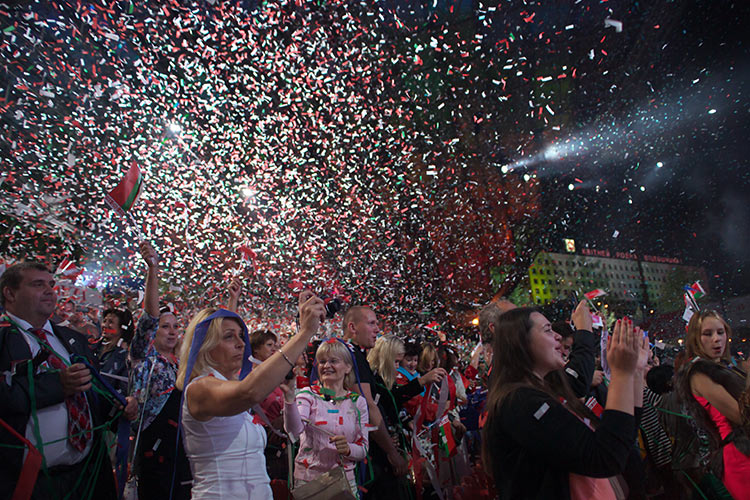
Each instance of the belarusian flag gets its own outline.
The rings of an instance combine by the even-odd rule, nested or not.
[[[142,185],[143,177],[140,170],[134,161],[125,176],[115,188],[105,196],[105,201],[113,210],[126,212],[132,208],[139,196]]]
[[[427,329],[436,332],[438,331],[440,327],[440,323],[436,321],[433,321],[423,326]]]
[[[684,293],[685,309],[683,315],[683,320],[689,322],[694,313],[699,311],[699,308],[691,292]]]
[[[603,320],[602,316],[592,313],[591,312],[592,322],[592,327],[597,328],[603,328],[604,324],[604,320]]]
[[[60,275],[68,278],[73,279],[84,272],[76,267],[74,262],[65,256],[55,272],[55,275]]]
[[[601,417],[603,413],[604,409],[598,402],[594,397],[590,397],[585,404],[597,417]]]
[[[450,421],[446,414],[441,421],[438,429],[439,435],[439,447],[447,458],[456,454],[456,445]]]
[[[592,300],[595,298],[606,295],[607,292],[601,289],[595,289],[595,290],[588,292],[584,294],[585,296],[588,300]]]
[[[686,285],[685,290],[689,293],[696,299],[703,297],[706,293],[702,287],[699,281],[697,281],[691,285]]]
[[[257,256],[254,250],[249,247],[245,245],[239,246],[239,250],[243,262],[251,263]]]

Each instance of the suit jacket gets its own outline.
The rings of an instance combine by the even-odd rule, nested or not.
[[[20,434],[25,435],[27,423],[31,415],[31,404],[27,366],[25,361],[31,361],[31,352],[22,332],[14,326],[0,326],[0,417]],[[0,498],[9,497],[15,486],[22,467],[24,449],[0,447]],[[37,409],[61,403],[65,400],[59,372],[43,372],[34,374],[34,390]],[[53,332],[70,353],[85,356],[94,367],[98,369],[97,362],[91,354],[86,337],[76,331],[52,324]],[[91,390],[86,393],[92,418],[92,428],[104,422],[112,408],[106,400],[98,397]],[[4,444],[19,445],[18,439],[0,426],[0,443]],[[101,439],[101,433],[95,433],[92,451],[96,449],[97,439]]]

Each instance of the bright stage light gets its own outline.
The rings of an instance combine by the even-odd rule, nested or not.
[[[663,167],[664,163],[660,161],[656,163],[657,168],[659,168]]]
[[[175,122],[173,122],[168,125],[168,130],[174,134],[179,134],[182,130],[182,128],[180,124]]]

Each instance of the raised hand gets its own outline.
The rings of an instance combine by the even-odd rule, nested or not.
[[[243,290],[241,278],[237,276],[232,279],[228,288],[228,291],[230,298],[239,298]]]
[[[316,296],[309,290],[305,290],[301,292],[299,302],[300,327],[300,331],[304,331],[311,335],[315,333],[325,318],[325,310],[324,303],[320,298]]]
[[[582,299],[572,314],[571,319],[576,330],[592,331],[593,326],[593,322],[590,310],[586,301]]]
[[[649,340],[648,336],[643,337],[643,331],[638,327],[634,327],[634,334],[638,343],[638,361],[636,367],[637,371],[644,371],[648,363],[651,353],[649,345]]]
[[[241,279],[239,276],[235,276],[231,281],[228,287],[228,292],[229,298],[227,308],[232,311],[237,312],[239,301],[240,296],[243,288]]]
[[[607,361],[613,374],[617,372],[625,374],[631,374],[635,372],[638,362],[642,340],[635,335],[632,321],[626,318],[617,321],[612,336],[609,338],[607,348]]]
[[[158,260],[157,255],[151,244],[145,241],[142,241],[139,246],[139,250],[144,260],[149,268],[153,268],[157,266]]]
[[[292,378],[291,380],[287,380],[279,385],[279,387],[282,391],[284,393],[285,401],[290,403],[295,401],[296,378]]]

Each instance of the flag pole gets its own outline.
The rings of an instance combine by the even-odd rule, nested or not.
[[[594,311],[599,315],[600,314],[598,308],[594,305],[593,300],[589,299],[586,295],[586,294],[582,292],[580,288],[579,287],[579,292],[584,298]]]
[[[143,234],[140,227],[136,222],[134,217],[133,216],[130,212],[126,212],[127,217],[126,220],[128,220],[130,224],[136,231],[139,242],[140,243],[144,241]]]

